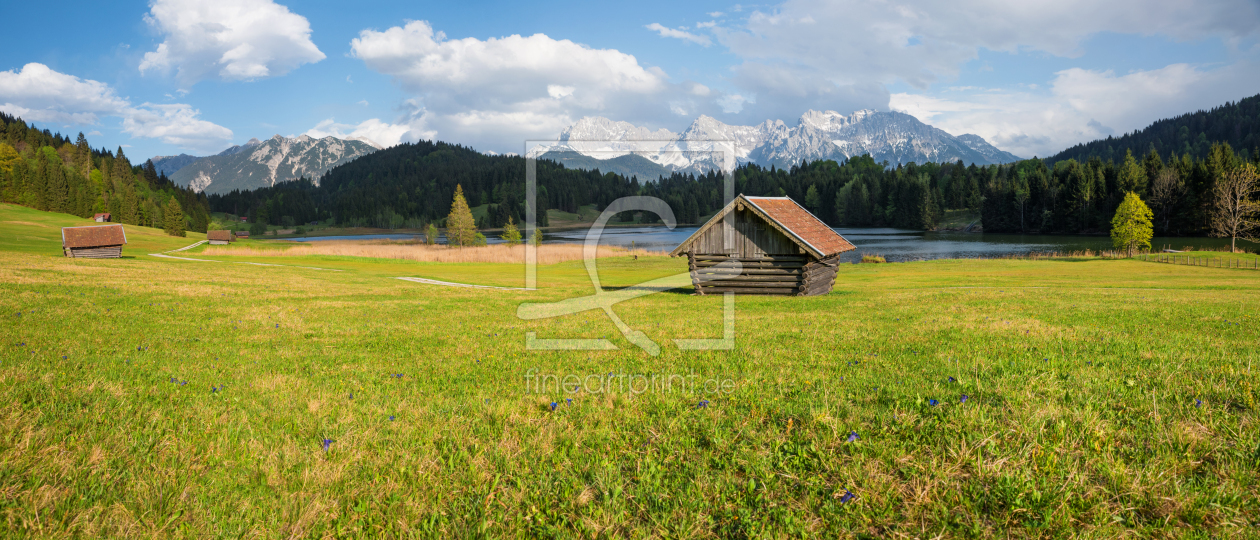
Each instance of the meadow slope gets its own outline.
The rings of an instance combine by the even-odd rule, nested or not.
[[[613,308],[627,325],[662,345],[655,358],[629,342],[600,310],[533,322],[516,318],[518,305],[589,295],[593,288],[578,260],[541,267],[538,291],[494,291],[438,287],[393,279],[406,276],[520,287],[524,271],[512,264],[422,262],[342,256],[213,256],[201,248],[184,252],[209,263],[148,256],[197,241],[130,226],[123,260],[69,260],[60,256],[58,226],[83,223],[76,218],[0,204],[0,527],[22,537],[339,537],[982,538],[1247,537],[1260,520],[1260,430],[1256,424],[1260,272],[1101,259],[954,261],[842,266],[832,295],[809,298],[738,297],[733,351],[680,351],[670,340],[722,336],[722,300],[678,290],[627,301]],[[602,282],[613,289],[686,271],[685,260],[661,257],[601,259]],[[530,351],[526,333],[542,338],[608,338],[618,350]],[[539,375],[578,378],[577,392],[540,383]],[[639,390],[674,375],[691,382]]]

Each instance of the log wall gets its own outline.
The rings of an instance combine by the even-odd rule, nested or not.
[[[734,257],[718,254],[702,254],[694,250],[688,252],[689,269],[697,294],[717,294],[729,292],[739,294],[808,296],[828,294],[833,287],[839,258],[835,256],[822,260],[803,255],[784,255],[753,257]],[[741,270],[737,276],[718,265],[735,259],[741,263]]]
[[[101,247],[79,248],[64,248],[66,257],[73,258],[120,258],[122,246],[103,246]]]

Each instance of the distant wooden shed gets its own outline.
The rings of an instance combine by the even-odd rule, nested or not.
[[[121,256],[121,249],[127,242],[123,225],[106,225],[102,226],[62,227],[63,245],[63,251],[66,257],[73,258],[117,258]]]
[[[93,218],[94,221],[99,222],[111,222],[111,213],[96,213]]]
[[[840,254],[855,249],[853,245],[789,197],[750,197],[741,194],[671,252],[671,256],[687,255],[692,279],[698,294],[734,293],[739,294],[810,296],[830,293],[834,283]],[[738,260],[741,269],[738,274],[719,265]]]
[[[207,233],[207,239],[211,245],[226,245],[236,239],[231,230],[212,230]]]
[[[238,238],[249,238],[250,233],[246,230],[243,230],[235,232],[235,236]]]

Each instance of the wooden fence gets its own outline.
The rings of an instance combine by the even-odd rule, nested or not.
[[[1260,258],[1248,261],[1243,259],[1188,255],[1172,253],[1151,253],[1138,255],[1138,259],[1151,262],[1218,268],[1245,269],[1260,270]]]

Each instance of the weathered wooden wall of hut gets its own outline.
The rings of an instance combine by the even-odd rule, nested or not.
[[[696,253],[708,255],[712,254],[731,255],[739,257],[761,257],[769,255],[798,255],[802,253],[796,244],[785,235],[747,209],[732,211],[730,219],[722,219],[707,230],[690,247]]]
[[[65,248],[66,256],[72,258],[120,258],[122,246],[104,246],[102,247],[78,248]]]
[[[729,292],[742,294],[793,295],[809,296],[825,294],[831,290],[837,273],[838,257],[817,260],[805,255],[797,256],[732,257],[721,255],[706,255],[688,252],[689,268],[693,282],[699,294],[715,294]],[[739,261],[740,272],[735,275],[728,261]]]

